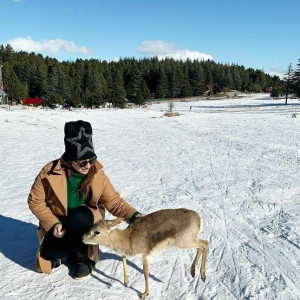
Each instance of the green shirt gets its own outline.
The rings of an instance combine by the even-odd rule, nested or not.
[[[86,200],[82,197],[78,191],[79,187],[86,175],[78,173],[74,171],[73,171],[71,176],[67,183],[67,192],[68,208],[71,209],[77,208],[78,206],[82,205],[85,201]]]

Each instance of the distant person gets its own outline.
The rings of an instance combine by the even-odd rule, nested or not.
[[[39,246],[37,254],[36,267],[37,271],[49,274],[53,268],[58,267],[63,259],[77,263],[76,279],[83,279],[90,275],[96,263],[99,259],[99,250],[98,246],[82,244],[82,237],[93,225],[96,221],[104,219],[105,209],[114,216],[124,218],[129,223],[134,222],[135,218],[142,216],[139,212],[128,204],[115,190],[102,169],[102,165],[97,160],[92,140],[92,128],[90,123],[81,120],[66,123],[64,128],[65,138],[65,151],[62,157],[49,163],[41,170],[32,186],[28,199],[29,208],[39,221],[38,235],[39,239]]]

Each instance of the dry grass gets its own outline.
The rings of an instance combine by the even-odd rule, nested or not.
[[[180,114],[177,112],[166,112],[164,115],[164,116],[171,117],[179,116]]]

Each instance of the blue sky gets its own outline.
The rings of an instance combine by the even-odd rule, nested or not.
[[[115,60],[119,58],[132,57],[138,58],[156,56],[162,58],[167,56],[179,59],[212,59],[217,62],[224,63],[235,63],[257,69],[261,69],[270,74],[280,75],[285,73],[290,62],[295,67],[300,57],[300,24],[299,20],[300,4],[299,0],[157,0],[71,0],[1,0],[2,22],[0,37],[0,44],[11,44],[16,51],[22,50],[39,53],[53,57],[59,60],[74,60],[78,58],[93,58],[103,60]]]

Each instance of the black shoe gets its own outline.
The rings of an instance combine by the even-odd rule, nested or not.
[[[95,266],[95,262],[90,260],[89,261],[81,262],[78,263],[78,267],[77,272],[75,278],[75,279],[80,280],[86,279],[92,272]]]
[[[52,259],[51,262],[51,268],[53,269],[59,267],[61,265],[61,261],[58,259]]]

